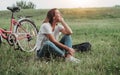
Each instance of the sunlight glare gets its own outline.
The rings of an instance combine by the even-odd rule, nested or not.
[[[71,0],[75,2],[76,6],[83,7],[91,7],[98,4],[99,3],[98,0]]]

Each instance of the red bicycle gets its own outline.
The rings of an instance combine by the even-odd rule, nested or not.
[[[36,47],[36,41],[38,30],[36,26],[33,21],[29,18],[25,17],[20,18],[19,20],[15,20],[14,15],[15,12],[19,12],[20,10],[20,8],[18,7],[8,7],[6,8],[12,12],[11,21],[10,28],[11,29],[7,30],[0,28],[0,42],[1,44],[3,40],[2,39],[2,38],[7,40],[7,42],[11,45],[9,46],[14,46],[14,48],[20,50],[28,52],[34,51],[34,50]]]

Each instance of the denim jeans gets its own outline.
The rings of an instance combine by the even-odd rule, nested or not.
[[[57,46],[52,42],[50,41],[46,41],[44,45],[41,49],[37,51],[37,56],[40,57],[50,57],[51,55],[60,56],[66,56],[64,55],[68,52],[67,51]],[[70,35],[64,35],[60,41],[60,43],[61,43],[71,48],[72,48],[72,40]]]

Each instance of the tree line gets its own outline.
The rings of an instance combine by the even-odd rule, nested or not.
[[[14,3],[13,6],[17,6],[21,8],[22,9],[35,9],[36,5],[32,2],[28,1],[30,2],[22,1],[17,1],[15,5]]]

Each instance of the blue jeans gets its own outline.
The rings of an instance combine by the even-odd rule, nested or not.
[[[54,55],[57,56],[55,55],[60,56],[62,57],[66,55],[65,54],[67,53],[67,51],[57,46],[53,43],[50,41],[46,41],[44,45],[41,49],[37,51],[37,56],[40,57],[51,57],[49,56]],[[72,48],[72,40],[70,35],[64,35],[60,41],[61,43],[71,48]]]

